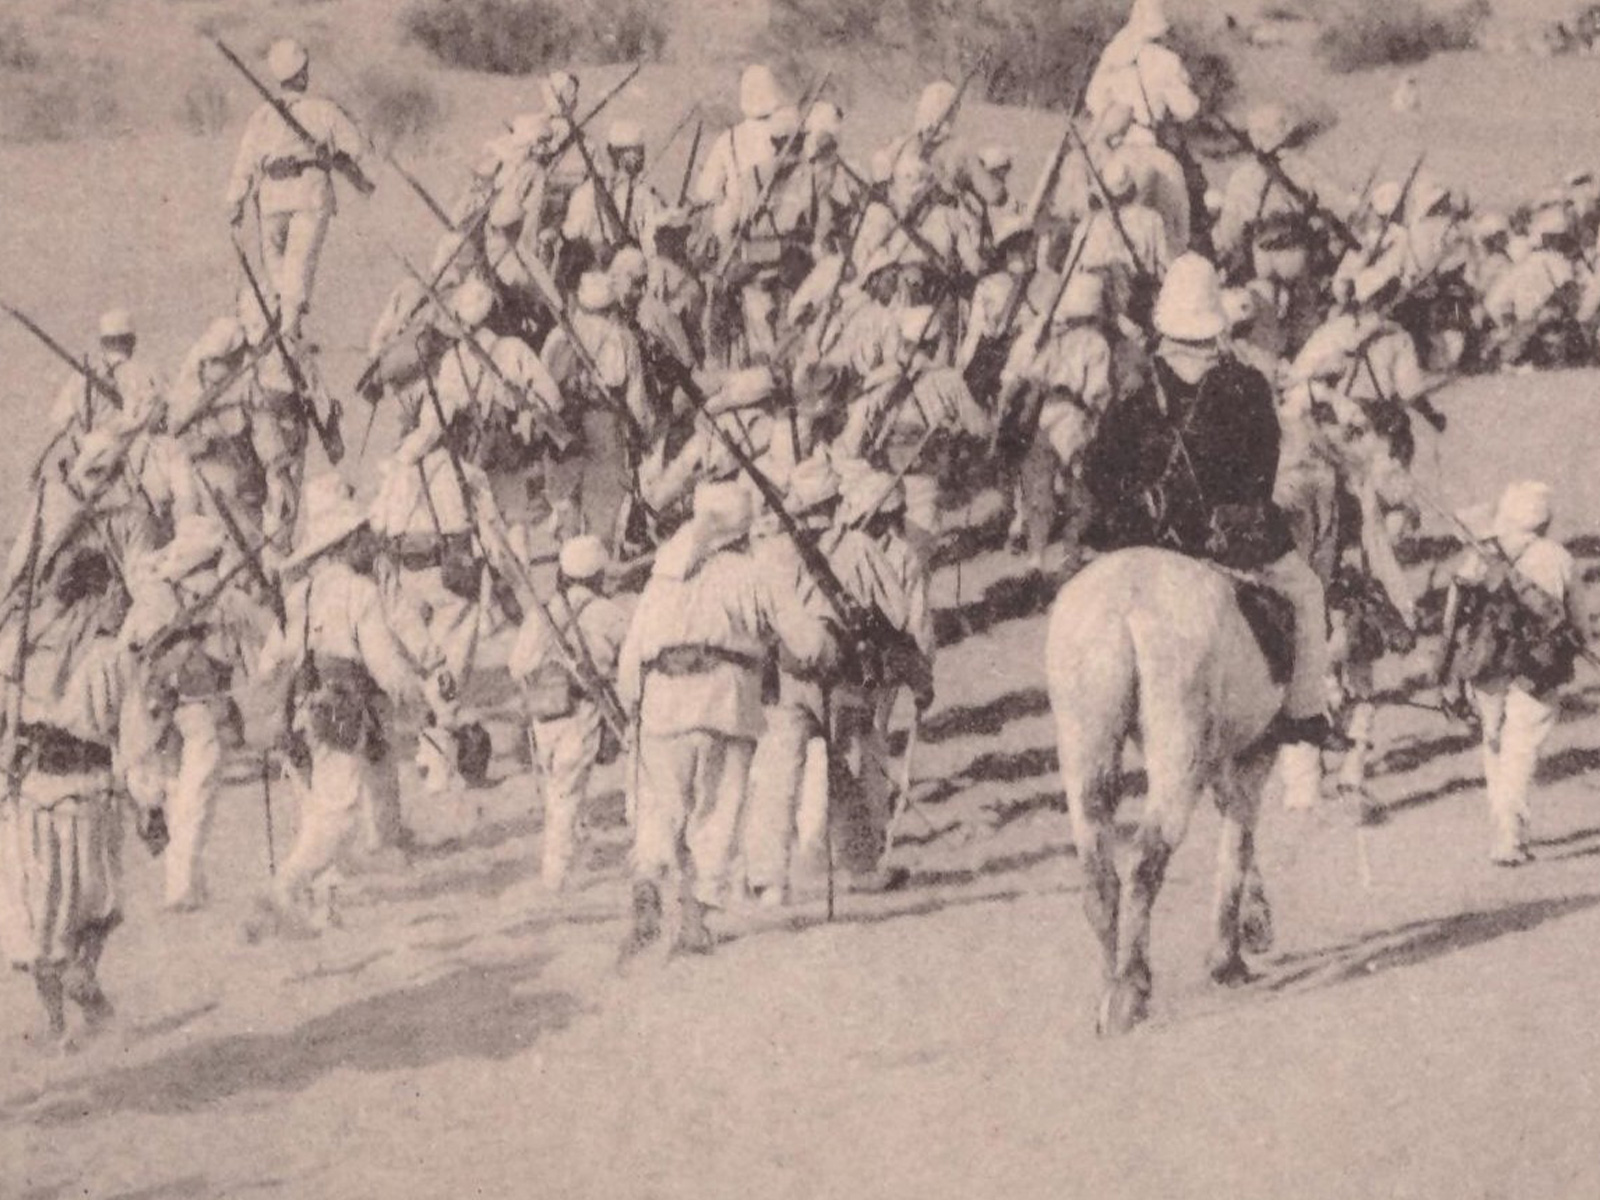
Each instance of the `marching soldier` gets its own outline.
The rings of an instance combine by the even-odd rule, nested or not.
[[[584,181],[571,196],[562,228],[562,237],[568,244],[581,243],[588,247],[589,261],[603,270],[619,246],[642,244],[643,233],[663,206],[661,199],[643,179],[646,157],[642,128],[636,122],[619,120],[609,128],[606,146],[610,169]],[[612,223],[620,218],[620,229]]]
[[[397,704],[416,698],[436,670],[415,644],[407,646],[390,623],[374,571],[381,543],[368,524],[367,515],[335,477],[329,476],[296,554],[283,565],[284,577],[292,581],[286,599],[286,620],[283,630],[270,636],[260,655],[260,675],[290,688],[294,707],[290,730],[305,740],[310,766],[305,776],[295,775],[301,810],[295,843],[245,930],[252,942],[273,931],[304,930],[310,925],[308,902],[315,886],[365,839],[371,846],[385,823],[398,823],[398,777],[394,757],[394,715]]]
[[[226,530],[213,518],[191,513],[180,520],[174,537],[147,570],[138,573],[133,604],[123,631],[124,640],[141,656],[145,695],[171,708],[173,726],[180,741],[175,769],[165,780],[165,810],[171,841],[165,859],[164,908],[170,912],[191,912],[204,907],[208,897],[202,861],[225,753],[242,745],[241,714],[232,694],[248,664],[255,664],[273,620],[237,581],[240,549],[225,555]]]
[[[1160,0],[1135,0],[1127,21],[1103,51],[1085,93],[1085,109],[1097,119],[1115,102],[1128,106],[1136,124],[1158,135],[1166,122],[1182,125],[1196,118],[1200,105],[1188,72],[1178,55],[1162,41],[1172,30]]]
[[[885,472],[855,469],[864,464],[852,464],[841,473],[841,503],[836,519],[838,533],[828,557],[846,591],[880,620],[887,644],[877,646],[885,668],[880,677],[861,683],[845,680],[833,689],[829,752],[838,765],[829,771],[831,839],[849,891],[871,893],[897,889],[908,880],[906,868],[886,865],[894,807],[889,771],[888,727],[901,688],[911,691],[918,722],[934,701],[933,664],[936,640],[926,585],[927,575],[901,528],[906,499],[903,485]]]
[[[228,498],[251,515],[250,524],[259,526],[266,501],[266,476],[253,441],[247,379],[255,354],[238,319],[232,315],[216,318],[187,354],[171,389],[169,426],[191,462],[217,495]]]
[[[562,642],[554,646],[552,630],[535,614],[528,615],[511,652],[508,669],[520,686],[530,726],[530,738],[543,789],[544,818],[540,879],[549,891],[561,892],[570,874],[581,807],[586,799],[589,778],[608,736],[599,703],[581,676],[574,674],[569,659],[590,665],[602,681],[614,679],[618,653],[629,623],[621,607],[601,591],[609,557],[602,541],[591,535],[580,535],[561,546],[556,590],[548,609]]]
[[[768,66],[752,63],[742,72],[738,97],[742,120],[722,133],[710,144],[696,178],[692,198],[699,206],[710,209],[710,229],[720,254],[730,254],[733,234],[753,208],[775,156],[768,123],[771,116],[787,105],[783,93]]]
[[[366,141],[346,113],[329,99],[308,95],[309,55],[301,44],[287,39],[274,43],[268,53],[268,65],[283,94],[280,104],[265,103],[253,114],[245,130],[225,198],[232,225],[237,229],[245,219],[248,202],[254,197],[259,216],[261,258],[275,296],[285,336],[297,341],[310,302],[323,243],[337,203],[331,174],[337,169],[364,180],[360,165]],[[284,119],[286,110],[311,138],[312,143]]]
[[[940,484],[960,474],[951,468],[957,457],[987,443],[992,427],[988,416],[975,400],[959,370],[941,366],[936,355],[942,334],[936,312],[930,307],[904,309],[900,315],[898,358],[893,376],[855,402],[846,428],[835,448],[848,457],[864,457],[903,477],[907,504],[906,535],[925,570],[929,565],[940,534]]]
[[[1541,748],[1558,720],[1554,691],[1571,678],[1576,657],[1583,652],[1592,631],[1578,567],[1568,550],[1548,536],[1552,515],[1549,486],[1527,480],[1509,485],[1498,500],[1486,538],[1471,548],[1458,569],[1447,600],[1444,626],[1446,657],[1441,680],[1448,705],[1460,706],[1459,689],[1468,684],[1481,722],[1486,786],[1492,826],[1490,857],[1494,864],[1513,868],[1529,862],[1529,795]]]
[[[1001,449],[1022,456],[1018,484],[1018,515],[1031,569],[1040,570],[1057,511],[1057,480],[1077,481],[1081,457],[1113,396],[1113,352],[1103,330],[1103,282],[1099,275],[1078,272],[1068,281],[1044,331],[1037,316],[1023,326],[1001,375],[1002,438],[1012,430],[1021,445]],[[1067,561],[1072,564],[1079,555],[1076,533],[1087,516],[1088,498],[1080,494],[1072,496],[1072,527],[1075,532],[1066,545]]]
[[[98,966],[109,936],[122,920],[121,885],[124,796],[132,799],[140,832],[158,854],[160,797],[154,762],[165,722],[139,702],[130,655],[115,636],[125,608],[111,562],[99,551],[80,550],[70,553],[39,587],[29,618],[13,615],[0,639],[9,679],[5,745],[10,767],[23,769],[0,808],[0,947],[13,967],[30,974],[44,1009],[53,1046],[70,1050],[65,1001],[80,1009],[88,1036],[102,1030],[115,1013],[98,980]],[[25,619],[27,653],[18,653]]]
[[[742,842],[747,886],[759,905],[769,908],[783,907],[789,900],[791,854],[805,783],[817,780],[815,742],[828,736],[830,709],[822,684],[804,673],[786,668],[780,655],[776,697],[765,709],[765,729],[756,748]],[[786,507],[803,535],[815,539],[825,534],[839,495],[840,479],[825,457],[815,457],[796,466],[787,482]],[[756,542],[752,552],[770,578],[790,580],[793,590],[821,613],[820,600],[794,543],[780,527]]]
[[[116,395],[110,396],[75,372],[67,379],[59,391],[49,414],[52,436],[45,456],[58,475],[66,470],[86,435],[106,425],[127,429],[158,424],[166,409],[163,388],[155,372],[136,354],[138,339],[131,313],[121,308],[107,311],[99,320],[99,354],[86,364]]]
[[[635,448],[647,442],[654,425],[639,339],[620,316],[613,279],[604,272],[587,272],[580,281],[568,328],[558,328],[549,335],[540,357],[564,398],[565,408],[582,425],[582,436],[567,453],[547,465],[547,485],[553,505],[552,528],[562,538],[589,531],[613,546],[622,535],[622,521],[631,488]]]
[[[618,687],[620,698],[635,722],[633,878],[633,927],[623,949],[625,958],[659,939],[662,925],[662,883],[675,878],[681,893],[676,948],[692,952],[709,952],[715,941],[705,922],[706,910],[723,904],[745,803],[751,757],[763,727],[761,699],[763,662],[770,647],[781,647],[800,672],[824,674],[832,667],[838,651],[824,621],[793,592],[789,581],[770,578],[748,551],[753,508],[748,490],[733,483],[707,483],[696,490],[693,518],[661,547],[620,653]]]
[[[1105,275],[1108,309],[1131,336],[1147,324],[1150,304],[1171,260],[1164,223],[1159,213],[1138,201],[1133,177],[1123,164],[1113,159],[1101,177],[1100,184],[1091,188],[1089,217],[1075,230],[1066,260],[1078,259],[1078,270]]]
[[[915,111],[913,129],[890,142],[873,161],[883,163],[885,172],[880,183],[896,178],[905,162],[912,161],[928,166],[933,165],[950,144],[959,114],[961,97],[956,86],[945,80],[938,80],[926,86],[920,96]]]

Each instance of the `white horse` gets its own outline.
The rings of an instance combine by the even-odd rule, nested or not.
[[[1234,584],[1217,569],[1164,549],[1138,548],[1112,553],[1092,563],[1064,586],[1052,610],[1047,647],[1050,698],[1057,726],[1061,774],[1085,884],[1085,910],[1103,951],[1106,987],[1097,1024],[1101,1034],[1126,1032],[1146,1017],[1152,985],[1149,952],[1151,909],[1201,792],[1209,788],[1224,819],[1216,883],[1214,940],[1207,960],[1213,980],[1233,986],[1250,978],[1241,951],[1264,952],[1271,944],[1270,912],[1253,855],[1262,788],[1274,760],[1273,747],[1261,741],[1284,697],[1235,599]],[[1123,745],[1135,736],[1142,747],[1148,781],[1147,797],[1126,874],[1118,874],[1115,817],[1122,795]]]

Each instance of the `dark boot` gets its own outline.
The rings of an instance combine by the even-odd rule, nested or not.
[[[1291,717],[1287,712],[1280,711],[1264,734],[1264,740],[1277,745],[1298,743],[1314,745],[1323,750],[1341,752],[1350,750],[1354,743],[1323,714],[1300,718]]]
[[[706,906],[691,895],[686,895],[682,901],[680,925],[673,949],[678,953],[703,955],[711,953],[715,946],[715,939],[705,922]]]
[[[79,1007],[83,1014],[85,1022],[85,1032],[91,1035],[101,1032],[115,1016],[115,1009],[100,987],[93,962],[79,961],[70,965],[62,975],[61,980],[66,997]]]
[[[642,880],[634,882],[632,898],[632,928],[622,944],[620,958],[624,962],[640,953],[660,939],[663,913],[660,890],[655,882]]]
[[[37,965],[33,971],[36,990],[45,1011],[49,1038],[53,1044],[60,1044],[66,1037],[65,994],[61,969],[54,965]]]

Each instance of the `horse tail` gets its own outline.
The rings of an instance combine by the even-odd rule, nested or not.
[[[1118,798],[1122,746],[1135,729],[1140,689],[1137,648],[1128,617],[1131,597],[1116,574],[1099,570],[1098,562],[1079,574],[1063,590],[1052,613],[1047,644],[1047,664],[1050,698],[1057,726],[1060,773],[1077,841],[1091,835],[1088,827],[1098,820],[1108,820]]]

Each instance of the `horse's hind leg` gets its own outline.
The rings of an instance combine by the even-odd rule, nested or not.
[[[1084,909],[1091,927],[1101,947],[1104,979],[1108,984],[1115,974],[1117,952],[1120,884],[1115,859],[1115,835],[1114,816],[1120,790],[1120,778],[1114,761],[1108,769],[1087,780],[1069,779],[1066,786],[1073,838],[1084,879]]]
[[[1181,842],[1201,788],[1203,754],[1200,731],[1184,720],[1161,720],[1161,712],[1146,708],[1144,740],[1149,787],[1144,816],[1133,843],[1133,860],[1122,881],[1117,964],[1102,1007],[1100,1028],[1103,1034],[1125,1033],[1146,1018],[1153,984],[1149,950],[1153,906],[1161,888],[1172,853]]]
[[[1260,810],[1261,794],[1272,767],[1272,755],[1259,752],[1233,764],[1216,785],[1216,799],[1222,818],[1222,832],[1219,840],[1214,911],[1215,939],[1206,961],[1213,981],[1231,986],[1249,981],[1250,973],[1241,953],[1241,945],[1258,952],[1271,947],[1271,919],[1263,884],[1255,860],[1255,832]]]

